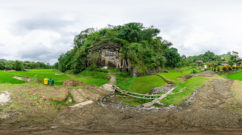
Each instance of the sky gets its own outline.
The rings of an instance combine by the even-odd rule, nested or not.
[[[0,0],[0,59],[18,60],[41,61],[52,64],[56,62],[59,56],[72,48],[74,36],[78,34],[83,30],[87,28],[92,28],[99,29],[105,27],[109,24],[114,25],[120,25],[131,22],[138,22],[143,23],[145,27],[153,26],[161,30],[160,36],[173,43],[173,47],[178,48],[179,53],[189,56],[200,54],[210,50],[217,54],[222,54],[231,51],[238,51],[240,56],[242,56],[242,0],[118,0],[30,0]]]

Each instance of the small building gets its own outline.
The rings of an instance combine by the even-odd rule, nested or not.
[[[228,66],[228,64],[227,63],[223,63],[220,65],[224,66]]]
[[[205,63],[201,60],[198,60],[197,62],[197,66],[201,66]]]

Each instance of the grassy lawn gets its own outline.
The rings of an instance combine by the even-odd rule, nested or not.
[[[225,75],[225,77],[230,78],[228,79],[238,80],[242,81],[242,71],[238,72],[237,72]]]
[[[109,74],[108,76],[108,72],[104,71],[94,71],[86,70],[76,75],[72,75],[70,76],[76,80],[81,81],[87,84],[94,84],[98,86],[100,86],[106,83],[108,83],[109,79],[108,78]]]
[[[87,84],[93,84],[99,86],[100,86],[108,82],[108,73],[106,72],[98,71],[94,71],[86,70],[82,72],[79,74],[73,75],[75,74],[64,74],[58,71],[59,70],[47,69],[30,69],[32,70],[13,72],[6,72],[0,71],[0,83],[9,83],[14,84],[25,83],[24,81],[18,80],[13,78],[13,76],[27,77],[34,79],[37,79],[43,81],[44,78],[51,78],[55,80],[55,85],[62,85],[65,80],[76,80],[81,81]]]
[[[0,83],[6,83],[17,84],[26,83],[24,81],[18,80],[13,78],[14,75],[8,72],[6,72],[0,71]]]
[[[208,78],[204,77],[195,77],[190,79],[189,79],[185,82],[184,82],[177,84],[177,86],[174,90],[172,94],[169,95],[161,101],[163,103],[168,106],[169,105],[173,104],[176,105],[182,104],[183,102],[191,96],[194,91],[195,90],[199,88],[205,84],[207,82]]]
[[[166,84],[164,80],[156,75],[151,75],[139,77],[131,77],[126,73],[122,73],[119,75],[117,75],[117,86],[121,88],[122,89],[139,93],[146,94],[144,93],[149,93],[151,89],[155,87],[164,86]]]
[[[169,80],[177,84],[178,82],[179,84],[182,80],[178,77],[183,77],[192,73],[194,69],[196,72],[200,72],[200,70],[196,68],[188,67],[183,67],[185,68],[181,68],[176,70],[170,70],[170,72],[166,73],[158,73],[158,75],[160,75],[167,79],[168,80]]]
[[[65,80],[69,80],[72,79],[68,76],[64,74],[61,74],[58,70],[48,69],[30,69],[32,70],[27,70],[27,72],[23,71],[17,72],[11,72],[10,74],[14,75],[12,76],[17,76],[26,77],[38,79],[42,81],[45,78],[51,78],[55,80],[55,84],[58,85],[62,85]]]
[[[196,68],[188,67],[183,67],[185,68],[174,69],[168,70],[171,72],[165,73],[159,73],[156,75],[151,75],[139,77],[132,77],[127,73],[125,73],[121,72],[121,73],[117,75],[117,86],[124,90],[140,93],[144,94],[149,93],[152,88],[166,85],[166,83],[159,75],[163,76],[165,79],[175,83],[177,86],[173,94],[167,96],[162,102],[166,104],[166,105],[175,104],[180,104],[192,94],[194,90],[200,87],[205,83],[207,79],[203,77],[198,77],[189,79],[186,82],[178,77],[183,77],[187,75],[192,74],[194,69],[196,73],[200,72],[200,69]],[[131,106],[135,106],[144,103],[144,101],[130,97],[125,97],[121,96],[121,100]]]

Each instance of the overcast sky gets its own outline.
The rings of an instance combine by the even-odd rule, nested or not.
[[[72,48],[74,36],[84,29],[91,27],[99,29],[108,25],[119,25],[131,22],[141,22],[147,27],[153,25],[161,30],[161,36],[173,43],[174,47],[178,48],[179,52],[188,56],[203,53],[209,49],[217,54],[220,54],[235,50],[242,56],[242,0],[118,0],[30,0],[0,0],[0,58],[15,60],[16,59],[22,60],[41,61],[52,63],[56,62],[59,55]]]

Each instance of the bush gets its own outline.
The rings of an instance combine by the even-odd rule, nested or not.
[[[194,74],[198,73],[194,68],[192,71],[192,74]]]
[[[229,69],[225,66],[223,66],[222,70],[223,68],[223,71],[227,72],[228,70]]]
[[[217,70],[217,72],[220,72],[220,67],[218,65]]]
[[[229,64],[228,69],[230,72],[232,69],[232,68]]]
[[[231,69],[236,70],[236,67],[234,66],[231,67],[233,68]]]

